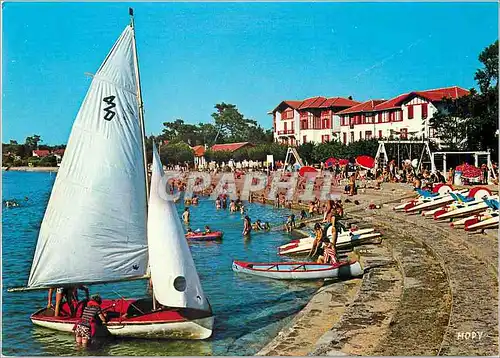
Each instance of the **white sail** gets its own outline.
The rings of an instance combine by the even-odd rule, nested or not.
[[[166,184],[162,179],[164,172],[155,146],[153,154],[152,177],[151,181],[148,216],[148,231],[149,261],[155,298],[164,306],[175,307],[185,307],[205,310],[209,309],[208,302],[203,292],[193,259],[190,252],[180,219],[173,202],[165,199]]]
[[[51,195],[41,227],[28,284],[31,288],[79,283],[91,283],[112,281],[144,275],[147,267],[146,198],[145,178],[136,84],[133,49],[133,29],[127,26],[94,77],[87,94],[75,120],[64,156]]]

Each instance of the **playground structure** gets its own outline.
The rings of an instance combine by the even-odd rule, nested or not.
[[[291,165],[290,161],[292,157],[293,156],[298,164],[302,167],[304,166],[304,164],[300,156],[295,147],[288,147],[284,163],[282,169],[284,172],[290,163]]]
[[[386,144],[390,145],[390,149],[392,149],[391,158],[397,159],[397,166],[401,165],[401,158],[413,160],[413,154],[420,154],[418,160],[415,170],[419,171],[423,164],[430,164],[431,171],[435,172],[434,158],[430,149],[428,140],[407,140],[403,141],[391,140],[381,140],[376,154],[375,157],[375,169],[386,166],[389,161],[389,157],[387,151]]]

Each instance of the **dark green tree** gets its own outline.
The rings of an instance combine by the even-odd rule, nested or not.
[[[445,146],[451,149],[468,150],[491,150],[494,157],[498,159],[498,40],[482,51],[478,58],[483,67],[476,71],[475,76],[480,92],[472,89],[469,94],[456,100],[444,99],[443,106],[433,117],[430,124],[442,139]]]

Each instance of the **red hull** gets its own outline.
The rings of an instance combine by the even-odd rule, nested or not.
[[[103,299],[101,306],[102,310],[107,316],[108,320],[107,325],[110,326],[114,325],[133,324],[160,323],[181,322],[203,317],[207,315],[206,312],[191,309],[177,308],[164,308],[154,311],[151,310],[151,299],[142,299],[138,300],[132,299],[124,300],[126,299],[113,300]],[[78,310],[75,317],[71,317],[69,313],[70,312],[69,305],[65,302],[61,308],[61,315],[55,318],[53,309],[42,309],[34,313],[31,317],[38,320],[50,322],[65,323],[76,323],[80,320],[79,316],[83,307]]]
[[[207,234],[195,234],[187,235],[186,233],[186,237],[188,240],[199,241],[210,241],[222,239],[223,235],[223,232],[219,231],[218,231]]]

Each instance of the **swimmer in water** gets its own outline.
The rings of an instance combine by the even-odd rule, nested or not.
[[[243,236],[247,236],[251,234],[250,233],[252,229],[251,221],[249,217],[250,216],[245,216],[244,221],[244,226],[243,233],[242,231]]]

